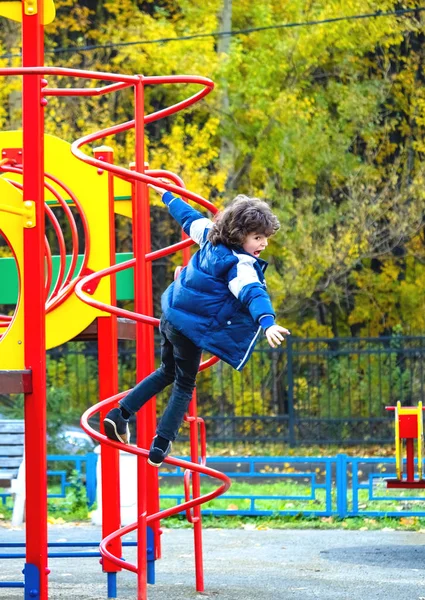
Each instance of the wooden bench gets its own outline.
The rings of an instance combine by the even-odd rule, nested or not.
[[[18,525],[22,523],[23,519],[25,496],[24,484],[25,480],[24,465],[24,420],[5,420],[0,419],[0,488],[10,490],[15,497],[12,521],[12,525]]]

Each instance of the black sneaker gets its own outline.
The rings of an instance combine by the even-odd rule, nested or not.
[[[120,442],[124,444],[129,444],[130,440],[130,433],[128,421],[122,417],[121,408],[114,408],[108,412],[103,422],[105,433],[109,439]]]
[[[168,444],[165,450],[155,445],[158,436],[154,436],[153,440],[151,445],[147,462],[151,465],[155,467],[160,467],[165,458],[167,457],[171,450],[172,445],[171,441],[168,441]]]

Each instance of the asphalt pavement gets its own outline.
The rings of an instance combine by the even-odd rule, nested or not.
[[[225,600],[425,600],[425,533],[387,530],[376,531],[245,529],[205,529],[203,533],[205,593],[196,593],[193,551],[193,532],[189,529],[165,529],[162,538],[162,559],[156,562],[156,584],[148,586],[148,600],[200,600],[207,597]],[[50,558],[49,600],[103,600],[107,598],[106,575],[102,573],[98,558],[79,558]],[[49,541],[99,541],[100,528],[92,525],[49,525]],[[137,600],[136,577],[131,571],[118,574],[117,599],[122,600]],[[0,581],[22,581],[23,559],[7,559],[1,558]],[[6,525],[0,528],[0,543],[24,541],[24,529],[11,529]],[[23,599],[23,589],[0,588],[0,599],[5,600]],[[124,557],[130,562],[136,562],[136,548],[125,548]],[[127,541],[135,540],[134,534],[126,537]],[[23,552],[19,548],[10,551]],[[0,553],[7,551],[1,547]]]

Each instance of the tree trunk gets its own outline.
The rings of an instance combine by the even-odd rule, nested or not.
[[[230,32],[232,25],[232,0],[223,0],[223,7],[220,19],[220,25],[219,32]],[[219,54],[224,53],[228,54],[230,47],[230,35],[223,35],[218,38],[217,51]]]
[[[232,0],[223,0],[223,5],[221,14],[219,32],[230,32],[232,27]],[[225,165],[233,151],[233,145],[230,139],[227,138],[223,135],[221,139],[220,158],[220,162],[223,167]],[[217,50],[217,54],[222,54],[229,55],[230,47],[231,35],[223,35],[218,37]],[[222,87],[222,104],[221,108],[224,120],[229,113],[229,108],[230,104],[229,99],[229,94],[227,82],[223,80]],[[229,174],[228,182],[232,180],[232,176]]]

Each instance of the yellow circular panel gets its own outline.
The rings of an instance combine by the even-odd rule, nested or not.
[[[96,169],[75,158],[70,152],[70,144],[53,136],[45,135],[45,173],[53,175],[70,189],[80,203],[87,220],[90,237],[91,250],[87,267],[90,271],[97,272],[109,266],[109,218],[108,195],[108,177],[106,172],[99,176]],[[83,331],[98,316],[105,316],[107,313],[91,307],[73,294],[62,304],[46,315],[46,348],[52,348],[67,342]],[[0,148],[22,148],[22,132],[0,132]],[[109,278],[104,278],[99,284],[93,296],[98,301],[110,304],[110,285]],[[7,174],[6,177],[21,182],[23,177],[15,174]],[[64,191],[46,177],[46,181],[50,183],[66,198]],[[46,191],[46,199],[52,198],[51,193]]]

